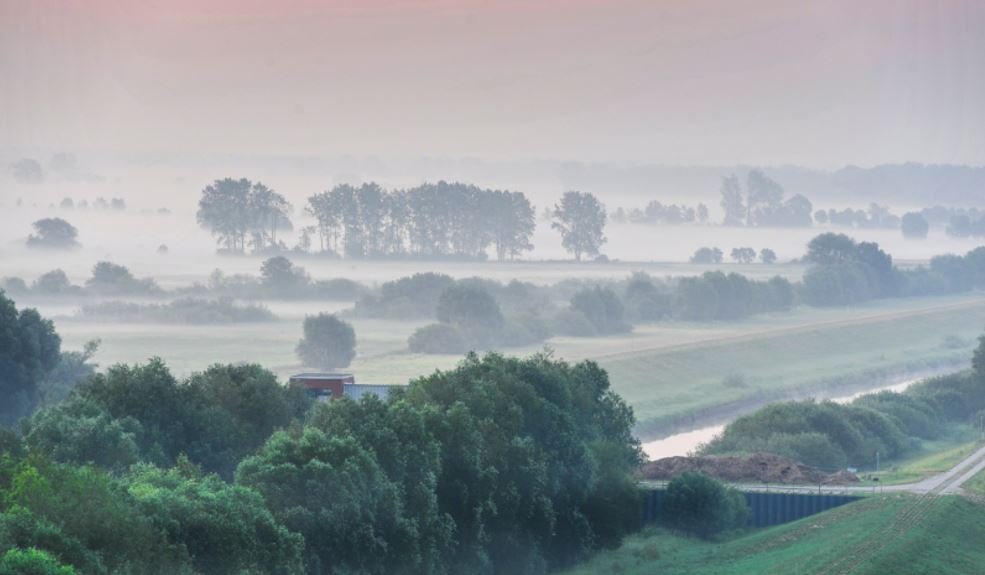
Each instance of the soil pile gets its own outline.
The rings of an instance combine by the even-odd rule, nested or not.
[[[726,482],[792,484],[845,484],[859,481],[854,474],[844,470],[830,475],[820,470],[778,455],[766,453],[759,453],[746,456],[721,456],[671,457],[645,463],[641,470],[641,477],[646,480],[668,480],[686,471],[699,471]]]

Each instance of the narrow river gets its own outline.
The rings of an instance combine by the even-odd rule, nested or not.
[[[651,461],[667,457],[687,455],[700,445],[709,441],[724,430],[726,424],[718,424],[679,433],[654,441],[643,443],[642,447],[645,454]],[[847,403],[863,395],[885,391],[891,391],[898,392],[903,391],[913,384],[926,379],[926,377],[919,377],[843,396],[827,396],[822,398],[839,403]]]

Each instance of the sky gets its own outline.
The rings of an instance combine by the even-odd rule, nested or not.
[[[900,162],[985,164],[985,3],[978,0],[721,0],[565,0],[361,0],[357,2],[282,0],[0,0],[0,152],[41,154],[200,155],[443,157],[501,160],[559,160],[700,165],[799,165],[822,168]]]

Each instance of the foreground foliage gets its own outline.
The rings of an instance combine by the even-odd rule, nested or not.
[[[0,432],[0,557],[7,565],[29,564],[41,573],[89,573],[538,574],[573,564],[598,549],[615,546],[638,525],[639,495],[632,475],[640,461],[639,445],[632,436],[633,413],[609,388],[607,374],[591,362],[570,365],[542,354],[521,360],[491,354],[481,358],[471,354],[458,368],[416,380],[384,401],[373,395],[311,406],[296,387],[283,388],[271,373],[256,365],[216,366],[179,382],[159,359],[135,366],[117,365],[79,385],[65,402],[41,410],[23,425],[23,437],[8,431]]]

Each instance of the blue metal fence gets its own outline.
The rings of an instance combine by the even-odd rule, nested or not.
[[[821,494],[752,492],[743,492],[750,510],[749,527],[766,527],[789,522],[840,506],[861,499],[857,496]],[[644,525],[658,520],[662,499],[665,493],[664,489],[650,489],[645,493],[642,517]]]

